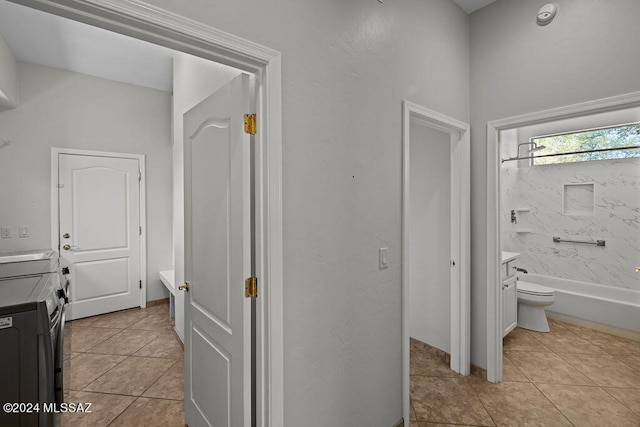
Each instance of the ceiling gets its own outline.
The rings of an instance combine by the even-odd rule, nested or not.
[[[18,60],[146,87],[171,92],[173,85],[173,51],[156,45],[19,5],[4,0],[0,0],[0,35],[10,47]],[[453,0],[469,14],[496,0]]]
[[[496,0],[454,0],[457,4],[469,14],[494,2]]]
[[[173,85],[173,51],[166,48],[26,7],[0,0],[0,34],[11,49],[18,60],[151,88],[171,92]]]

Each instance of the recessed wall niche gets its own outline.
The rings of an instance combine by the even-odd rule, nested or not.
[[[563,191],[563,215],[594,216],[595,212],[594,183],[581,183],[579,184],[564,184]]]

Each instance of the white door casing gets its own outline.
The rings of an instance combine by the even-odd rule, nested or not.
[[[75,154],[57,154],[58,166],[58,176],[56,181],[58,192],[59,226],[57,240],[60,254],[70,269],[70,303],[68,316],[71,320],[139,306],[141,297],[141,271],[140,170],[139,159]]]
[[[410,415],[409,358],[409,320],[408,316],[410,279],[409,275],[410,221],[410,123],[414,122],[427,127],[450,134],[451,152],[451,264],[451,370],[467,376],[470,370],[470,193],[470,146],[469,125],[465,123],[408,101],[403,100],[403,122],[402,145],[403,154],[402,199],[402,346],[403,415],[405,426],[409,426]]]
[[[243,131],[243,117],[249,107],[249,77],[242,74],[184,114],[185,226],[185,276],[189,289],[185,299],[185,420],[189,425],[248,426],[251,421],[251,385],[250,300],[244,297],[244,279],[251,275],[250,136]]]

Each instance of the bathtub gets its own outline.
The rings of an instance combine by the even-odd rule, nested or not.
[[[519,276],[524,280],[544,286],[555,290],[555,302],[544,309],[550,317],[586,325],[635,338],[640,340],[640,291],[612,287],[536,274],[527,274]]]

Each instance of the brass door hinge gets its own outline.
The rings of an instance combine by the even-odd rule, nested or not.
[[[256,114],[245,114],[244,117],[244,132],[252,135],[256,134]]]
[[[257,297],[258,295],[258,281],[256,277],[250,277],[245,280],[245,296],[246,298]]]

